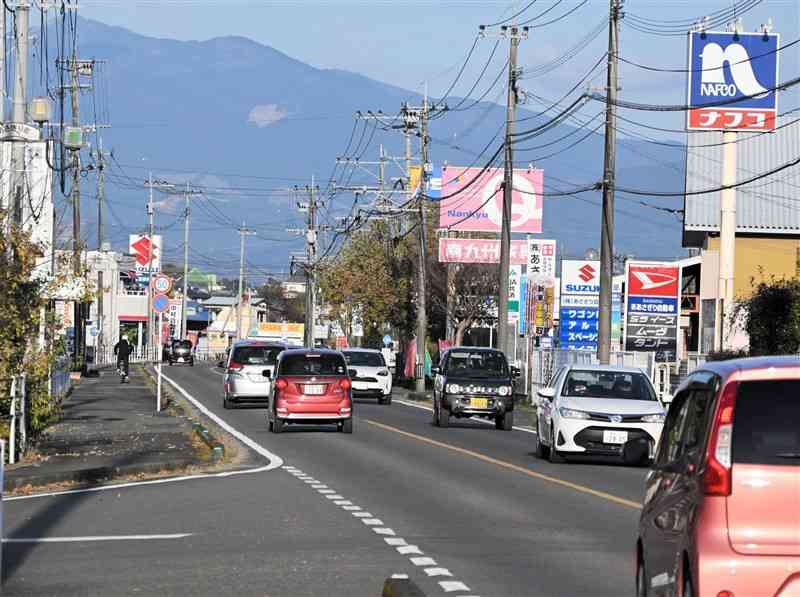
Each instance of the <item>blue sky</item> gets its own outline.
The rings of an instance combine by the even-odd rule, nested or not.
[[[422,90],[426,80],[432,95],[440,94],[449,86],[473,42],[478,26],[496,21],[527,5],[528,1],[488,0],[289,0],[267,1],[239,0],[81,0],[81,15],[149,35],[185,40],[238,34],[271,46],[291,56],[318,67],[350,70],[408,89]],[[609,9],[607,0],[591,0],[558,23],[532,30],[530,38],[521,44],[519,62],[528,72],[565,52],[605,18]],[[684,68],[686,57],[685,36],[663,37],[635,31],[624,18],[621,33],[621,55],[647,65]],[[676,73],[653,73],[623,64],[621,68],[622,96],[627,100],[657,103],[683,103],[685,75]],[[605,50],[607,41],[604,31],[568,63],[553,71],[525,82],[525,88],[542,98],[557,99],[589,70]],[[623,9],[632,15],[657,20],[681,20],[725,10],[735,4],[730,1],[674,0],[628,0]],[[800,36],[800,15],[797,0],[765,0],[743,16],[744,29],[751,32],[772,16],[775,30],[782,34],[784,43]],[[490,54],[494,40],[481,40],[454,94],[466,94]],[[506,43],[497,51],[477,94],[499,73],[508,53]],[[798,74],[798,45],[782,55],[782,80]],[[564,0],[538,22],[554,19],[579,4],[578,0]],[[550,8],[556,0],[538,0],[524,15],[527,19]],[[781,109],[797,106],[797,90],[784,94]],[[679,115],[660,117],[668,125],[680,127]],[[590,82],[597,87],[604,85],[602,68]],[[485,98],[491,100],[499,96],[500,86]],[[647,121],[658,121],[658,117],[649,114]]]

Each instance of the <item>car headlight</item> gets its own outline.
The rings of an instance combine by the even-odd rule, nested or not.
[[[502,386],[498,388],[498,392],[500,396],[507,396],[511,394],[512,392],[512,388],[507,386]]]
[[[457,394],[461,392],[461,387],[457,384],[447,384],[446,388],[446,392],[449,393],[453,394]]]
[[[385,377],[389,375],[389,374],[388,370],[380,370],[382,371],[378,371],[377,374],[379,376]]]
[[[585,412],[561,407],[559,409],[560,416],[564,418],[575,419],[589,419],[589,414]]]
[[[651,415],[646,415],[641,417],[642,422],[649,423],[665,423],[665,414],[653,414]]]

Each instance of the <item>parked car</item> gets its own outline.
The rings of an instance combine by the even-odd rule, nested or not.
[[[536,455],[552,462],[563,462],[566,455],[596,455],[626,457],[625,448],[630,443],[642,442],[647,449],[641,463],[653,456],[660,437],[665,418],[665,408],[659,400],[647,375],[639,369],[613,366],[587,365],[569,365],[558,370],[549,386],[539,390],[537,394],[537,426]]]
[[[796,357],[767,357],[707,363],[681,383],[669,408],[662,441],[647,481],[638,534],[636,583],[638,595],[703,595],[735,597],[800,595],[800,401],[800,360]]]
[[[278,357],[275,376],[270,397],[267,419],[269,429],[275,433],[281,433],[287,424],[336,424],[339,432],[352,433],[353,429],[351,388],[352,383],[344,356],[340,352],[324,349],[293,349],[282,352]]]
[[[274,373],[278,355],[285,349],[285,345],[278,343],[270,343],[253,340],[236,341],[230,349],[223,379],[223,407],[227,409],[241,403],[253,403],[267,405],[271,387],[271,379]]]
[[[513,396],[513,379],[519,375],[519,370],[509,366],[503,353],[492,348],[460,347],[446,350],[441,358],[440,365],[432,368],[435,377],[433,419],[434,424],[440,427],[448,427],[451,417],[461,418],[478,417],[494,420],[496,428],[500,430],[511,430],[513,426],[514,401]]]
[[[176,364],[187,364],[193,367],[194,363],[193,346],[191,340],[173,340],[170,345],[170,349],[167,355],[167,359],[170,366]]]
[[[354,398],[367,397],[377,398],[380,404],[391,404],[392,396],[392,376],[381,352],[377,350],[363,349],[347,349],[342,351],[349,370],[354,372],[352,379],[352,394]]]

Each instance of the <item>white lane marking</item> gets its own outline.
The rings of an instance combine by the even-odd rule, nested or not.
[[[390,577],[393,579],[404,579],[406,580],[410,577],[406,574],[394,574]]]
[[[317,489],[328,489],[328,485],[324,484],[317,483],[312,485],[312,488]]]
[[[351,501],[347,500],[337,500],[333,503],[339,506],[342,506],[353,505]]]
[[[360,511],[361,507],[354,505],[349,505],[347,506],[342,506],[342,509],[346,511],[352,511],[350,512]]]
[[[83,542],[125,541],[160,540],[180,539],[192,536],[194,533],[178,533],[176,534],[129,535],[89,536],[61,537],[18,537],[6,538],[1,541],[4,543],[60,543]]]
[[[437,562],[433,558],[427,557],[411,557],[410,560],[415,566],[423,566],[432,567],[437,565]]]
[[[336,491],[328,488],[319,488],[321,489],[317,489],[318,493],[325,495],[328,494],[336,494]]]
[[[463,583],[459,581],[439,581],[438,585],[439,584],[443,591],[447,593],[457,591],[469,591],[470,589]]]
[[[371,513],[362,511],[357,511],[359,512],[354,512],[351,514],[355,517],[360,518],[372,518],[373,516]]]
[[[362,518],[362,522],[366,525],[371,526],[381,526],[385,523],[379,519],[375,518]]]
[[[423,555],[423,553],[418,546],[414,545],[406,545],[402,546],[399,546],[395,549],[402,555]]]
[[[448,569],[439,567],[432,568],[427,568],[423,571],[430,577],[444,576],[451,577],[452,573]]]
[[[416,408],[430,412],[433,412],[432,407],[418,404],[400,399],[395,399],[392,401],[405,406]],[[537,431],[533,428],[522,426],[513,426],[511,429],[537,435]],[[481,418],[473,418],[469,420],[488,425],[494,425],[493,421],[488,421]]]
[[[395,534],[394,530],[390,528],[380,527],[372,527],[373,532],[380,535],[395,535]]]
[[[142,486],[155,485],[202,479],[221,478],[272,471],[283,466],[284,462],[279,456],[267,450],[250,438],[234,428],[203,405],[167,376],[163,374],[163,379],[175,387],[182,395],[219,426],[251,448],[269,461],[267,465],[255,468],[214,473],[187,475],[183,476],[105,485],[94,487],[59,491],[40,493],[30,495],[3,497],[2,501],[7,502],[32,499],[108,491]]]
[[[334,494],[332,495],[325,495],[326,498],[330,500],[335,500],[340,501],[344,500],[344,496],[338,494]]]
[[[407,542],[403,538],[395,537],[387,537],[383,539],[388,545],[396,547],[399,546],[407,545]]]

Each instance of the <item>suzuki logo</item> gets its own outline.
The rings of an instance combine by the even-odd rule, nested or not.
[[[137,263],[141,266],[145,266],[149,264],[150,261],[151,249],[153,253],[153,259],[157,258],[155,254],[157,247],[150,240],[148,236],[142,236],[141,238],[131,245],[131,249],[134,251]]]
[[[587,264],[579,269],[580,275],[579,277],[585,282],[590,282],[588,281],[592,280],[595,276],[596,271],[591,265]]]
[[[758,96],[764,94],[769,91],[759,83],[755,76],[747,50],[741,44],[732,43],[723,50],[719,44],[711,42],[704,46],[702,54],[701,95],[730,97],[736,95],[737,88],[744,96]],[[723,67],[725,62],[728,62],[733,84],[726,84]]]
[[[651,272],[633,271],[632,274],[639,280],[642,285],[642,290],[650,290],[669,285],[676,281],[676,277],[661,273]]]

